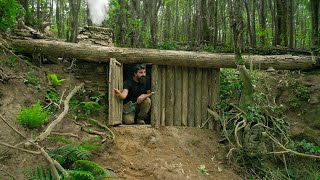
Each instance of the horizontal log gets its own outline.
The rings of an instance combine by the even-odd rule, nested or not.
[[[148,49],[127,48],[111,47],[98,46],[94,45],[78,44],[57,41],[39,40],[21,40],[14,39],[7,44],[20,53],[26,54],[35,52],[40,53],[45,56],[82,59],[83,60],[97,62],[109,62],[110,58],[115,58],[122,63],[148,63],[162,65],[176,65],[194,67],[232,68],[236,67],[233,54],[211,53],[201,52],[179,51],[166,50]],[[274,69],[283,70],[311,69],[315,67],[315,66],[311,56],[274,55],[263,56],[261,55],[244,55],[243,57],[246,63],[246,66],[249,67],[250,61],[255,69],[266,69],[272,66]]]

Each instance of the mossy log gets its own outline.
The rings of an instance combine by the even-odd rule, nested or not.
[[[110,58],[115,58],[122,63],[148,63],[162,65],[174,65],[194,67],[232,68],[236,68],[233,54],[209,53],[201,52],[179,51],[166,50],[146,49],[129,48],[109,47],[98,46],[94,45],[78,44],[57,41],[39,40],[28,40],[14,39],[6,44],[23,54],[30,54],[34,53],[41,54],[44,56],[69,58],[73,58],[97,62],[109,62]],[[316,66],[311,56],[274,55],[260,56],[262,55],[243,55],[243,58],[248,68],[251,62],[255,69],[267,69],[271,67],[278,70],[288,70],[311,69]]]

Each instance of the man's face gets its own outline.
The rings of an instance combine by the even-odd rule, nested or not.
[[[145,69],[141,69],[139,70],[135,73],[134,74],[137,79],[140,80],[141,77],[145,77],[146,75],[146,70]]]
[[[137,79],[139,79],[143,76],[146,76],[146,70],[145,69],[142,69],[138,70],[135,74],[134,73],[135,77],[137,77]]]

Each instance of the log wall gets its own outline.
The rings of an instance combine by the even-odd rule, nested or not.
[[[209,121],[207,122],[208,117],[207,110],[208,106],[212,108],[219,99],[219,69],[207,68],[196,68],[176,66],[153,65],[152,70],[152,89],[155,93],[152,97],[152,104],[151,123],[153,127],[166,126],[179,126],[200,127],[204,125],[204,128],[213,129],[213,123]]]

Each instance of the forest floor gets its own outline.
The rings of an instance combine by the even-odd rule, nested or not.
[[[130,126],[128,127],[115,127],[111,128],[115,136],[115,141],[109,140],[104,143],[102,148],[94,156],[92,160],[114,173],[117,179],[237,179],[243,179],[243,174],[239,173],[236,168],[228,164],[226,158],[227,150],[225,146],[219,143],[220,135],[215,131],[204,129],[180,127],[165,127],[157,129],[148,127]],[[46,125],[33,131],[21,126],[16,119],[18,113],[21,108],[36,103],[38,99],[43,100],[49,87],[46,75],[50,73],[56,73],[59,78],[65,78],[63,85],[58,89],[60,95],[65,90],[64,98],[80,81],[74,78],[73,73],[65,73],[60,64],[43,64],[41,68],[26,63],[19,60],[8,59],[6,54],[0,54],[0,115],[4,118],[24,135],[29,138],[34,138],[46,129]],[[304,102],[292,98],[295,93],[290,85],[290,80],[285,73],[277,73],[276,76],[265,73],[261,85],[267,82],[272,85],[270,91],[274,96],[277,102],[283,103],[284,112],[288,115],[288,121],[291,125],[293,134],[297,137],[309,139],[314,142],[319,142],[320,115],[318,110],[320,109],[320,85],[320,71],[314,71],[305,73],[296,73],[292,79],[307,88],[311,98]],[[33,155],[0,145],[0,179],[24,179],[23,171],[41,164],[45,165],[47,161],[40,155]],[[66,116],[62,122],[56,127],[55,131],[74,134],[78,136],[68,138],[75,142],[81,142],[94,136],[82,131],[81,127],[75,124],[70,116]],[[0,119],[0,141],[15,145],[24,140],[11,129]],[[39,143],[48,149],[57,147],[57,143],[46,141]],[[38,87],[25,82],[30,80],[30,76],[38,80]],[[49,121],[54,120],[63,109],[58,109],[51,117]],[[105,122],[105,115],[100,115],[96,117],[100,122]],[[200,172],[199,167],[205,167],[206,172]],[[6,83],[6,77],[10,77]],[[312,127],[307,125],[311,123]]]

